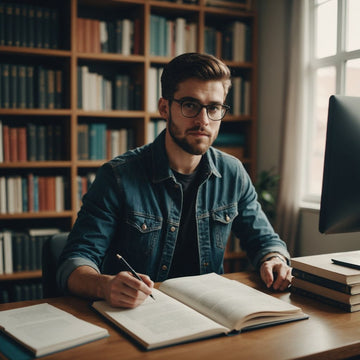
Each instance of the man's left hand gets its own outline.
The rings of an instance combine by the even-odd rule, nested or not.
[[[281,260],[278,256],[274,256],[269,260],[265,261],[261,264],[260,271],[260,275],[262,279],[268,288],[272,286],[274,290],[284,291],[290,286],[292,278],[291,271],[291,267],[288,266],[285,261]]]

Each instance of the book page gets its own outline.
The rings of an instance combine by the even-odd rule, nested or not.
[[[237,281],[227,279],[214,273],[197,276],[170,279],[165,281],[160,285],[160,290],[182,302],[187,304],[208,317],[230,329],[239,330],[245,326],[260,323],[272,322],[280,317],[286,317],[294,314],[302,316],[301,309],[267,294],[252,288]],[[245,321],[256,316],[256,320],[249,322],[245,325]],[[267,320],[265,316],[270,316]]]
[[[31,350],[38,356],[53,352],[109,335],[107,330],[90,323],[77,318],[70,314],[51,305],[44,303],[0,312],[0,327],[4,328],[5,332],[23,344]]]
[[[163,346],[168,344],[190,340],[228,332],[229,329],[225,328],[183,304],[153,288],[153,295],[155,300],[149,297],[143,304],[133,309],[116,308],[112,307],[104,301],[95,301],[92,306],[98,311],[134,337],[147,348],[151,348]]]

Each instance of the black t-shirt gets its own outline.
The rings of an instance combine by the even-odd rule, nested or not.
[[[200,270],[199,261],[199,255],[197,235],[197,230],[195,218],[195,210],[197,190],[201,180],[199,174],[202,172],[197,170],[193,173],[188,175],[183,174],[173,171],[178,182],[182,185],[183,193],[183,204],[179,230],[175,251],[169,275],[169,278],[199,274]]]

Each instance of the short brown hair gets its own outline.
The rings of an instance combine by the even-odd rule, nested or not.
[[[214,80],[218,80],[222,81],[226,96],[231,85],[231,79],[230,81],[231,74],[230,69],[220,60],[212,55],[196,53],[185,53],[172,59],[164,68],[161,78],[161,83],[162,97],[168,100],[172,99],[174,94],[178,88],[178,84],[188,79],[193,78],[205,81]]]

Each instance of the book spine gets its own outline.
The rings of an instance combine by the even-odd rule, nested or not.
[[[10,108],[14,109],[18,107],[18,66],[16,65],[10,65],[10,79],[9,77],[10,83]]]
[[[46,70],[44,69],[40,66],[38,66],[37,69],[37,100],[38,98],[37,104],[38,108],[43,109],[47,108],[46,107]]]
[[[300,279],[308,281],[313,283],[319,285],[335,290],[348,294],[351,294],[351,286],[334,281],[305,272],[295,268],[293,268],[292,271],[292,275]]]
[[[54,49],[58,49],[59,47],[59,12],[57,8],[53,8],[55,9],[50,9],[50,48]]]
[[[35,7],[31,5],[30,4],[28,10],[27,29],[27,43],[29,47],[34,48],[35,46]]]
[[[55,83],[55,108],[57,109],[61,109],[63,106],[63,79],[62,70],[55,70],[55,79],[54,77]]]
[[[23,271],[23,253],[22,248],[23,250],[22,238],[20,233],[13,233],[12,236],[12,251],[13,271],[16,272]]]
[[[28,200],[28,211],[30,212],[34,212],[34,177],[33,173],[29,173],[27,176],[27,182]]]
[[[46,72],[46,76],[47,94],[46,99],[47,97],[47,106],[45,106],[49,109],[54,109],[55,107],[55,71],[53,70],[47,70]]]
[[[17,151],[18,155],[18,161],[23,162],[27,161],[27,142],[26,127],[20,127],[18,128],[17,129],[17,138],[18,142],[17,147],[18,147]]]
[[[63,130],[62,125],[58,124],[57,123],[54,127],[54,135],[53,150],[53,154],[54,160],[58,161],[62,159],[64,155],[63,150],[63,145],[62,147],[63,141]]]
[[[28,123],[27,126],[27,160],[30,161],[36,161],[37,159],[37,151],[36,130],[36,125],[32,123]]]
[[[45,126],[46,130],[46,143],[50,144],[51,145],[47,147],[46,160],[54,161],[54,147],[55,141],[54,136],[55,138],[54,131],[54,125],[52,124],[48,124]]]
[[[33,190],[34,208],[34,212],[39,212],[39,177],[36,175],[34,175],[33,178]]]
[[[18,67],[18,81],[17,85],[18,89],[18,93],[17,95],[18,99],[17,103],[18,107],[19,108],[23,109],[27,107],[26,90],[27,90],[26,85],[26,66],[20,65]]]
[[[3,152],[4,162],[9,162],[10,160],[10,130],[9,126],[4,124],[3,127]]]
[[[10,65],[8,64],[2,64],[2,108],[10,108]]]
[[[96,131],[96,124],[89,124],[89,159],[92,160],[97,160],[97,143],[96,138],[97,140]]]
[[[28,5],[24,4],[20,4],[20,46],[25,47],[29,46],[28,45],[27,27],[28,13]]]
[[[36,48],[40,48],[44,47],[44,9],[41,7],[36,7],[35,10],[35,46]]]
[[[9,46],[13,46],[14,45],[13,38],[13,30],[14,24],[13,26],[14,18],[13,13],[14,11],[13,4],[7,3],[4,4],[5,8],[5,31],[6,41],[5,45]]]
[[[48,8],[44,8],[43,11],[43,17],[42,26],[41,30],[43,35],[42,38],[43,38],[42,47],[48,49],[51,47],[51,26],[50,9]]]
[[[27,181],[26,177],[21,177],[22,195],[22,212],[24,213],[28,212],[28,196]]]
[[[291,285],[290,290],[293,294],[297,294],[311,298],[319,301],[332,306],[339,308],[348,312],[352,312],[353,307],[352,305],[343,303],[326,297],[321,295],[310,292],[310,291],[299,288],[292,286]]]
[[[36,159],[38,161],[45,161],[46,159],[46,129],[45,125],[38,125],[36,128],[36,146],[37,144]]]
[[[29,108],[34,108],[34,67],[32,66],[26,66],[26,107]]]
[[[12,274],[13,272],[12,247],[12,235],[10,231],[6,230],[3,233],[4,256],[4,273],[7,274]]]
[[[13,127],[11,127],[10,129],[9,127],[10,141],[10,160],[11,162],[15,162],[18,161],[18,137],[17,128]]]

